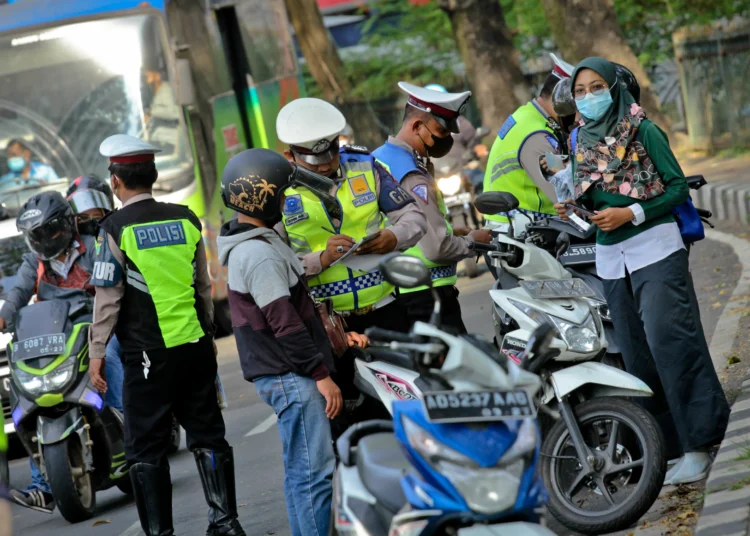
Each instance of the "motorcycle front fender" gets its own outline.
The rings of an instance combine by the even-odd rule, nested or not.
[[[79,407],[74,407],[59,417],[53,418],[40,415],[37,420],[37,434],[39,443],[43,445],[48,445],[60,442],[66,439],[73,433],[85,425],[81,411]]]
[[[588,390],[591,398],[600,397],[608,397],[631,396],[635,397],[652,396],[653,392],[643,381],[628,373],[614,367],[595,362],[585,362],[552,373],[550,379],[555,390],[546,390],[543,400],[544,405],[549,403],[555,395],[554,391],[562,398],[585,386]]]

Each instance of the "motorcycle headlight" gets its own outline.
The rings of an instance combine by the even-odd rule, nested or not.
[[[403,417],[403,425],[410,444],[434,469],[447,478],[462,496],[468,505],[473,511],[484,514],[496,514],[513,507],[516,502],[521,479],[537,442],[536,427],[531,419],[523,420],[517,430],[517,438],[513,445],[500,460],[497,466],[489,468],[481,467],[473,460],[439,442],[428,432],[406,417]],[[513,425],[509,422],[511,429]]]
[[[439,189],[444,195],[448,196],[452,196],[456,194],[460,190],[461,186],[461,179],[459,175],[455,175],[448,177],[439,179],[437,184]]]
[[[599,339],[599,332],[596,321],[593,315],[589,314],[582,324],[575,324],[536,309],[524,303],[513,300],[509,300],[512,304],[537,323],[547,322],[556,327],[559,332],[561,337],[568,347],[570,351],[581,353],[587,353],[598,351],[601,346]]]
[[[74,376],[74,367],[76,362],[74,357],[62,364],[52,371],[44,375],[40,376],[28,373],[18,368],[14,369],[15,381],[19,388],[31,396],[35,397],[41,394],[51,392],[60,392],[71,381]]]
[[[590,304],[597,312],[602,320],[609,322],[612,322],[609,309],[608,304],[604,301],[592,298],[586,298]]]

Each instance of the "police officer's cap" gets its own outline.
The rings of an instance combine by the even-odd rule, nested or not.
[[[100,153],[104,156],[109,158],[110,162],[117,164],[126,164],[146,162],[153,162],[155,158],[155,153],[160,152],[160,149],[142,140],[133,136],[121,134],[117,134],[107,138],[100,144]]]
[[[554,63],[554,67],[552,73],[554,75],[560,79],[570,78],[575,69],[574,66],[566,62],[552,53],[549,53]]]
[[[313,98],[300,98],[289,103],[282,108],[277,117],[276,124],[277,136],[279,140],[288,145],[295,155],[305,162],[315,165],[325,164],[331,161],[339,151],[338,137],[346,126],[346,121],[342,113],[332,105],[322,100]]]
[[[459,133],[458,117],[463,114],[472,95],[470,91],[459,93],[450,93],[424,88],[403,81],[398,83],[400,89],[409,94],[408,105],[429,113],[445,128],[453,133]]]

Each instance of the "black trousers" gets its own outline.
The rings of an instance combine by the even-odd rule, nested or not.
[[[667,441],[670,457],[719,443],[725,434],[729,415],[729,407],[712,362],[701,322],[698,303],[688,266],[687,251],[681,250],[660,261],[617,280],[603,280],[605,293],[615,329],[615,335],[622,351],[626,369],[646,383],[654,392],[654,397],[637,397],[633,400],[641,404],[659,421]]]
[[[434,300],[430,289],[420,291],[400,294],[397,300],[397,304],[407,316],[409,328],[417,321],[429,322],[434,306]],[[468,333],[462,319],[460,304],[458,300],[459,292],[455,286],[443,286],[435,289],[440,297],[442,306],[441,311],[441,326],[451,328],[456,334]]]
[[[195,343],[182,345],[177,347],[145,352],[150,363],[147,376],[144,372],[144,352],[123,352],[124,377],[123,395],[126,441],[126,456],[129,462],[168,466],[167,455],[171,431],[172,413],[186,432],[188,449],[203,448],[213,450],[222,450],[230,447],[225,439],[225,427],[222,414],[218,404],[215,383],[217,364],[211,337],[206,336]]]

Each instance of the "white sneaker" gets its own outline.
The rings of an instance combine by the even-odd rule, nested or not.
[[[692,483],[703,479],[707,477],[712,463],[712,458],[708,452],[687,452],[681,461],[675,467],[676,471],[669,477],[665,479],[665,485],[675,485]]]
[[[671,482],[677,472],[685,459],[684,456],[675,460],[672,465],[666,473],[664,485],[671,485]]]

